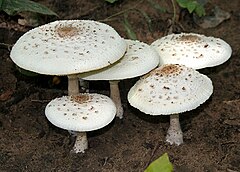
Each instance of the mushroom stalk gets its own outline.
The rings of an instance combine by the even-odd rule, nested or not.
[[[116,116],[120,118],[121,120],[123,117],[123,109],[121,101],[120,93],[118,84],[119,82],[119,80],[112,80],[114,81],[109,81],[110,85],[110,97],[113,101],[115,104],[117,109]]]
[[[85,132],[77,132],[76,135],[76,139],[73,149],[74,154],[75,153],[80,153],[78,152],[83,153],[84,153],[86,149],[88,149],[87,133]]]
[[[73,74],[72,75],[68,75],[68,93],[69,97],[71,95],[78,95],[79,93],[79,81],[77,75]],[[77,132],[69,130],[67,131],[69,132],[71,136],[73,136],[77,135]]]
[[[172,114],[174,115],[170,115],[170,126],[167,132],[166,141],[170,143],[171,145],[174,144],[179,145],[183,143],[183,135],[180,124],[179,119],[179,114]]]
[[[79,94],[79,81],[77,75],[73,74],[74,75],[68,75],[68,95],[75,95]]]
[[[80,92],[84,92],[89,93],[89,82],[80,78],[79,78]]]

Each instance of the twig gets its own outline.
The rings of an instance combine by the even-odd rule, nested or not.
[[[136,8],[139,4],[143,2],[145,0],[142,0],[137,3],[132,7],[125,10],[123,10],[112,15],[104,19],[100,20],[97,21],[103,22],[112,21],[111,17],[112,18],[118,16],[125,13],[126,12],[127,12]]]
[[[104,160],[104,162],[102,166],[105,166],[106,165],[109,158],[110,157],[105,157]]]
[[[240,99],[235,99],[233,100],[223,101],[223,103],[229,104],[233,103],[237,102],[235,103],[240,102]]]
[[[9,50],[7,51],[10,51],[12,46],[14,46],[12,44],[0,43],[0,48],[4,48]]]
[[[32,99],[31,102],[43,103],[47,103],[51,101],[52,100],[42,100]]]
[[[238,171],[232,170],[228,168],[227,171],[228,172],[236,172]]]
[[[158,143],[154,148],[149,159],[149,160],[144,169],[146,169],[148,167],[151,162],[153,157],[160,146],[160,143]]]
[[[180,22],[179,24],[179,11],[177,14],[177,8],[175,0],[171,0],[172,5],[173,9],[173,15],[172,19],[169,19],[169,26],[165,34],[166,35],[167,35],[171,34],[175,32],[177,27],[178,27],[182,30],[185,30],[183,26],[182,26]]]

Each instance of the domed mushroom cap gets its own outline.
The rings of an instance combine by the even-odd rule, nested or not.
[[[125,55],[120,60],[113,64],[102,69],[85,73],[81,73],[79,76],[83,79],[88,80],[118,80],[136,77],[147,73],[154,68],[159,65],[159,56],[157,52],[147,44],[139,41],[126,39],[127,45],[127,50]]]
[[[19,66],[24,69],[43,74],[56,75],[66,75],[84,72],[102,68],[120,59],[126,51],[127,44],[112,27],[106,24],[89,20],[61,20],[40,26],[29,31],[19,38],[19,39],[13,47],[10,56],[13,61]]]
[[[203,35],[192,33],[182,33],[180,34],[174,34],[168,35],[157,40],[152,43],[151,46],[156,49],[160,56],[160,63],[165,64],[182,64],[186,66],[191,67],[195,69],[199,69],[207,67],[211,67],[219,65],[223,63],[229,59],[232,53],[232,50],[229,44],[219,38],[209,37]]]
[[[60,98],[57,98],[53,100],[46,106],[45,113],[46,116],[51,123],[56,126],[63,129],[76,131],[85,132],[99,129],[109,124],[114,118],[116,113],[116,109],[115,105],[112,100],[108,97],[104,95],[96,94],[91,94],[83,93],[76,96],[64,96]]]
[[[211,80],[206,76],[198,72],[191,68],[181,65],[170,64],[168,65],[164,65],[152,71],[141,78],[130,90],[128,94],[128,100],[130,104],[134,107],[147,114],[154,115],[167,115],[185,112],[196,108],[207,100],[213,92],[213,88]]]

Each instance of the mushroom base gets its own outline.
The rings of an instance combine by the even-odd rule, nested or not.
[[[170,115],[170,126],[167,132],[166,141],[170,143],[171,145],[174,144],[179,145],[183,143],[183,135],[180,124],[179,119],[179,115],[177,114],[173,114],[175,115]]]
[[[87,136],[86,132],[77,132],[76,140],[73,148],[72,152],[77,153],[84,153],[87,148],[88,150],[88,145]]]

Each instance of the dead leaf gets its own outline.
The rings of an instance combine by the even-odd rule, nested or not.
[[[13,93],[13,91],[12,90],[8,90],[4,92],[0,95],[0,101],[5,101],[11,98],[11,97]]]

